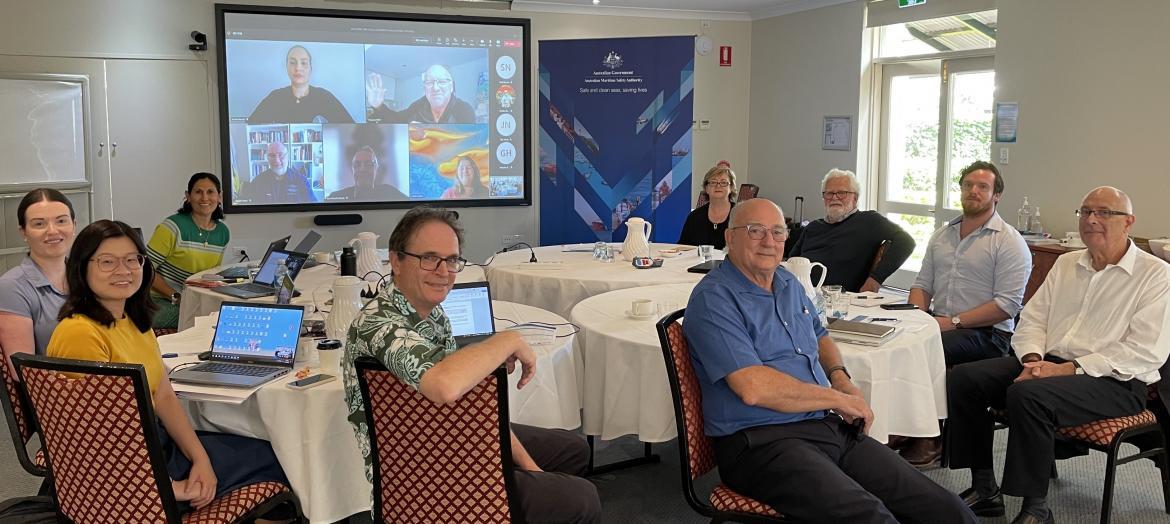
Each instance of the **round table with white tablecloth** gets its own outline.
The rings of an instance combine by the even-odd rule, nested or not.
[[[324,309],[324,302],[329,299],[329,291],[335,278],[339,276],[339,268],[330,264],[319,264],[299,272],[294,282],[301,295],[292,299],[292,303],[306,306],[308,312],[313,312],[314,301]],[[182,330],[192,327],[196,317],[205,316],[217,311],[224,300],[240,300],[217,292],[212,289],[189,285],[184,288],[180,305],[178,329]],[[484,271],[478,266],[467,265],[457,276],[457,282],[485,281]],[[219,272],[225,265],[194,274],[189,280],[199,280],[202,275]],[[274,297],[268,296],[249,300],[260,302],[272,302]],[[387,264],[382,267],[382,273],[388,275],[391,267]]]
[[[539,264],[527,264],[532,254],[526,248],[496,255],[486,269],[493,298],[536,306],[568,318],[574,305],[586,298],[613,290],[649,285],[675,283],[697,283],[703,275],[686,271],[700,262],[694,246],[672,258],[664,258],[662,268],[636,269],[618,253],[612,263],[597,261],[589,251],[564,251],[562,245],[537,247],[534,251]],[[657,257],[660,250],[678,247],[674,244],[651,244],[652,255]],[[717,251],[716,256],[722,258],[722,253]]]
[[[584,363],[583,430],[606,440],[633,433],[643,442],[663,442],[676,437],[672,398],[666,378],[663,356],[654,323],[668,310],[648,319],[633,319],[626,314],[634,299],[652,299],[662,306],[665,301],[684,308],[694,284],[670,284],[618,290],[588,298],[575,305],[570,318],[581,328],[578,338]],[[921,311],[892,311],[854,306],[849,315],[899,319],[892,323],[900,332],[878,348],[839,342],[842,359],[876,416],[869,435],[885,443],[890,434],[920,437],[939,435],[938,420],[946,417],[945,365],[937,322]]]
[[[363,461],[347,417],[342,380],[338,379],[310,389],[298,391],[284,386],[295,378],[290,374],[262,386],[241,403],[210,401],[207,396],[190,395],[188,391],[206,392],[209,388],[174,383],[175,391],[186,400],[196,428],[250,436],[270,441],[295,493],[300,497],[303,510],[311,522],[336,522],[356,513],[369,511],[371,487],[365,478]],[[512,422],[547,428],[574,429],[580,425],[578,370],[582,361],[575,351],[573,328],[568,325],[559,325],[552,345],[533,347],[537,357],[537,374],[523,390],[515,389],[520,372],[509,374],[509,411]],[[214,331],[214,318],[199,318],[192,329],[159,338],[161,352],[180,354],[179,358],[164,360],[169,367],[194,360],[194,354],[209,349]],[[552,313],[525,305],[493,301],[497,329],[506,329],[512,322],[541,322],[549,324],[567,324],[564,319]],[[340,351],[320,351],[321,372],[336,376]]]

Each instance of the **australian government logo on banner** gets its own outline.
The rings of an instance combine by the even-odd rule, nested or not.
[[[541,245],[625,240],[625,220],[634,215],[653,222],[652,241],[676,242],[691,206],[694,37],[672,37],[541,41],[539,51],[539,141],[540,241]]]

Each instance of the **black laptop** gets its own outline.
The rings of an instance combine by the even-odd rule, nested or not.
[[[442,307],[451,324],[452,332],[458,347],[462,347],[479,342],[495,334],[493,311],[488,282],[484,281],[477,282],[457,283],[442,303]]]
[[[247,278],[249,275],[249,265],[238,265],[223,269],[218,273],[221,277],[228,278]],[[260,259],[262,264],[264,259],[265,261],[273,251],[285,249],[292,235],[290,235],[271,242],[264,256]]]

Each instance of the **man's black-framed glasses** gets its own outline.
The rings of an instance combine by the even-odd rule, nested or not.
[[[729,228],[730,230],[741,229],[745,229],[749,238],[755,240],[764,240],[765,234],[770,233],[774,241],[783,241],[787,239],[789,235],[789,229],[780,227],[772,228],[757,224],[750,224],[745,226],[738,226]]]
[[[1101,209],[1095,210],[1087,208],[1079,208],[1073,212],[1079,217],[1083,219],[1086,219],[1093,215],[1100,220],[1104,220],[1114,216],[1128,216],[1131,214],[1126,212],[1106,209]]]
[[[822,196],[824,200],[835,199],[844,199],[851,195],[856,195],[857,193],[853,191],[830,191],[826,192],[822,192]]]
[[[398,251],[403,255],[411,256],[418,259],[420,264],[420,268],[425,271],[434,271],[438,269],[440,262],[445,263],[448,271],[457,273],[462,271],[466,266],[468,261],[458,256],[440,257],[436,255],[426,254],[421,255],[402,251]]]

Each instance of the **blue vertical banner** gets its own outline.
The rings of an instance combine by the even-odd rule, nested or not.
[[[635,215],[653,223],[652,241],[676,243],[691,205],[694,36],[664,37],[541,41],[539,45],[539,141],[540,241],[541,245],[625,240],[625,220]]]

